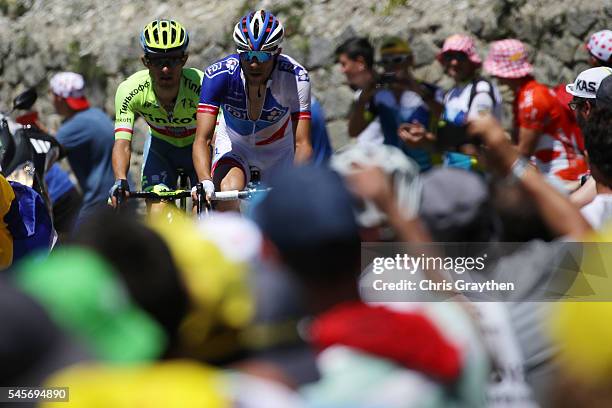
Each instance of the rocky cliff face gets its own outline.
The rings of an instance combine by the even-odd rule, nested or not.
[[[231,32],[237,19],[249,9],[266,8],[276,13],[286,27],[287,35],[283,50],[310,69],[314,93],[322,103],[328,119],[328,126],[335,148],[346,143],[346,124],[344,119],[353,95],[334,63],[334,48],[351,35],[366,35],[377,45],[385,35],[398,35],[409,39],[414,51],[416,77],[446,86],[451,85],[434,58],[445,38],[456,32],[470,33],[478,39],[480,55],[485,56],[488,41],[511,37],[522,39],[530,45],[538,79],[550,85],[572,80],[579,71],[586,68],[587,55],[583,45],[591,32],[612,27],[612,3],[608,0],[439,0],[420,1],[400,0],[310,0],[243,1],[159,0],[0,0],[0,106],[8,106],[12,97],[27,86],[38,86],[41,96],[37,106],[45,121],[58,123],[46,94],[48,79],[58,70],[73,70],[83,73],[88,81],[90,99],[112,115],[114,111],[114,95],[117,85],[130,74],[142,68],[138,38],[141,27],[155,17],[169,17],[181,21],[190,31],[191,41],[188,65],[203,68],[232,49]]]

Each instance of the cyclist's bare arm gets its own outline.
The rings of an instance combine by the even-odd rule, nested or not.
[[[123,180],[127,179],[131,155],[131,141],[123,139],[116,139],[114,143],[112,154],[112,165],[114,174],[116,180],[123,179]]]
[[[299,119],[294,127],[295,143],[296,148],[295,152],[295,156],[294,160],[296,164],[305,163],[311,158],[312,154],[311,131],[311,123],[310,119]]]
[[[197,113],[197,125],[195,139],[193,145],[192,157],[197,176],[199,181],[212,179],[211,174],[211,167],[210,148],[214,132],[216,125],[217,115],[208,113]]]

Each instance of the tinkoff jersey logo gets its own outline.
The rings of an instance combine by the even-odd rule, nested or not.
[[[148,80],[144,83],[142,83],[137,86],[129,92],[129,93],[124,99],[121,106],[120,110],[120,114],[125,114],[127,113],[130,106],[130,103],[135,96],[140,92],[142,92],[150,87],[150,81]]]
[[[206,76],[209,78],[213,78],[219,74],[226,73],[233,74],[239,65],[239,61],[235,57],[230,57],[225,60],[217,62],[218,63],[213,64],[206,69]]]

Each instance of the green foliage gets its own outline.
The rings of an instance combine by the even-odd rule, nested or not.
[[[19,17],[23,15],[30,9],[32,5],[32,1],[14,0],[0,0],[0,12],[4,15],[10,18],[14,19]]]
[[[254,9],[256,6],[256,2],[252,0],[244,0],[242,4],[238,11],[238,18],[244,15],[249,11]]]
[[[293,0],[290,4],[278,6],[271,10],[273,14],[277,16],[280,19],[284,26],[286,35],[290,36],[301,31],[301,24],[302,20],[301,15],[304,9],[304,2],[301,0]]]
[[[80,48],[80,44],[78,40],[73,40],[68,46],[68,62],[67,69],[71,71],[79,73],[83,75],[87,82],[95,82],[100,84],[103,88],[106,86],[107,76],[103,69],[97,64],[97,57],[90,54],[81,55]]]
[[[390,15],[396,8],[406,6],[408,0],[388,0],[387,4],[384,8],[382,13],[384,14],[382,15]]]

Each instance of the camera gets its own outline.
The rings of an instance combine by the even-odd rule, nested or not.
[[[378,85],[383,86],[398,82],[398,80],[396,74],[392,72],[386,72],[379,75],[377,83]]]
[[[465,144],[471,143],[474,144],[475,140],[470,139],[467,133],[467,125],[458,125],[444,121],[439,121],[436,136],[436,145],[439,150],[451,150]]]

